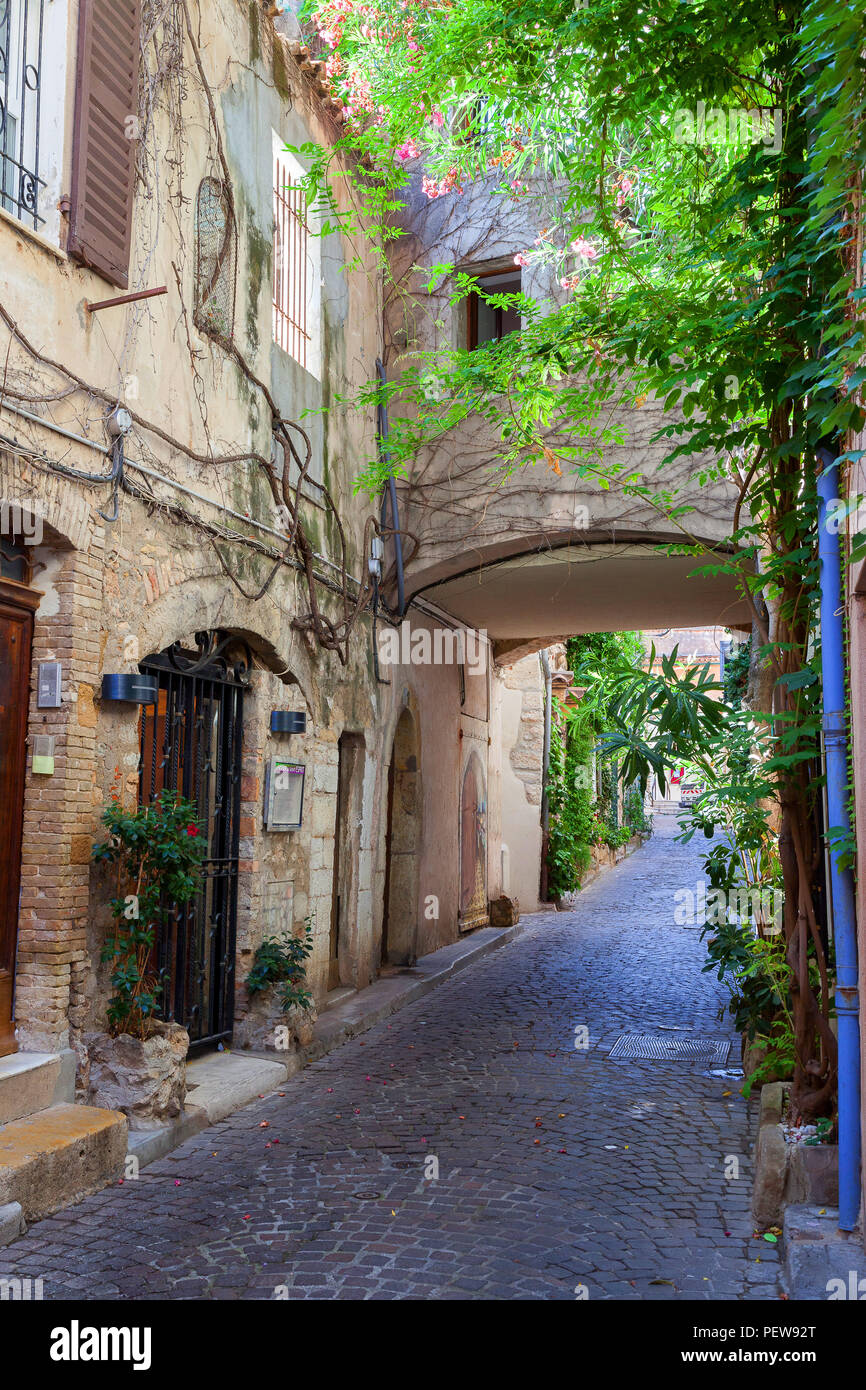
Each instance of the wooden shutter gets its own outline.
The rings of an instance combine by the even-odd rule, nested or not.
[[[137,120],[141,0],[80,0],[75,111],[68,252],[118,287],[128,289],[136,145],[131,117]]]

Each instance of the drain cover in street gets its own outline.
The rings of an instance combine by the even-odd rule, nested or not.
[[[666,1061],[707,1061],[722,1067],[727,1060],[731,1042],[700,1038],[662,1037],[652,1035],[630,1034],[620,1036],[609,1054],[609,1058],[631,1058]]]

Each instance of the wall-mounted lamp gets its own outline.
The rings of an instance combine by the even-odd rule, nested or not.
[[[270,731],[274,734],[302,734],[306,732],[306,712],[273,710],[270,717]]]
[[[103,700],[118,701],[141,704],[156,704],[158,697],[158,678],[144,675],[140,673],[132,674],[103,674],[101,693]]]
[[[368,559],[368,572],[377,579],[381,579],[382,573],[382,563],[384,559],[384,543],[379,537],[375,536],[371,539],[371,550]]]

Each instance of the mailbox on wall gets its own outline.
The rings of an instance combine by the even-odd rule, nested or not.
[[[305,766],[281,756],[272,756],[267,764],[265,784],[264,827],[269,831],[287,831],[300,829],[302,824]]]

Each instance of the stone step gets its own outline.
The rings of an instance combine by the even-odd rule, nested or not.
[[[75,1055],[71,1050],[60,1053],[19,1052],[0,1058],[0,1126],[60,1103],[70,1103],[74,1100]]]
[[[127,1146],[127,1119],[120,1112],[93,1107],[63,1103],[54,1105],[0,1127],[0,1205],[18,1202],[27,1221],[38,1219],[83,1196],[98,1190],[122,1176]]]
[[[186,1110],[191,1113],[202,1112],[206,1115],[208,1124],[213,1124],[262,1095],[278,1088],[286,1081],[290,1073],[290,1065],[277,1059],[277,1055],[266,1058],[248,1052],[243,1054],[226,1050],[195,1058],[187,1066],[186,1077],[187,1083]],[[296,1070],[298,1063],[293,1057],[291,1070]]]

